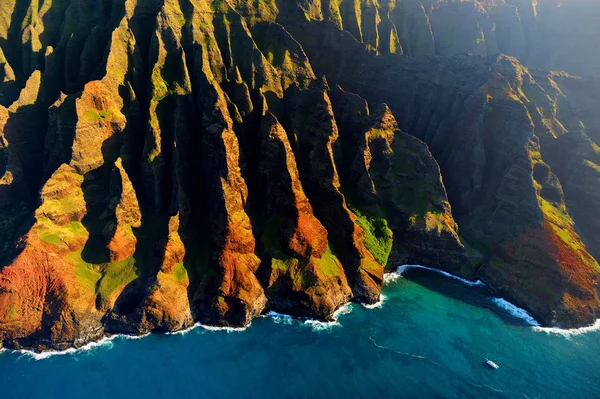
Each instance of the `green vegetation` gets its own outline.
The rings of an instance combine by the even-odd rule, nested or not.
[[[266,251],[272,256],[271,267],[277,269],[290,275],[293,281],[295,286],[304,290],[309,288],[317,283],[316,278],[313,274],[300,267],[302,261],[287,254],[281,246],[278,235],[279,230],[283,223],[283,218],[278,215],[273,215],[267,222],[264,232],[262,236],[262,241]],[[336,255],[332,252],[329,243],[325,252],[320,259],[312,258],[312,260],[322,273],[329,277],[335,277],[340,275],[341,269],[341,265]]]
[[[229,8],[227,2],[224,0],[213,0],[211,6],[213,10],[213,12],[218,13],[224,13],[228,12]]]
[[[600,165],[597,164],[591,161],[587,160],[585,160],[586,165],[590,167],[596,171],[596,172],[600,172]]]
[[[350,207],[351,211],[356,215],[356,223],[364,230],[364,243],[366,247],[380,265],[386,266],[391,252],[393,240],[393,234],[389,227],[386,219],[379,217],[375,217],[364,214],[356,208]]]
[[[41,212],[47,215],[65,215],[78,213],[80,210],[85,209],[85,201],[82,196],[69,195],[64,198],[53,200],[48,200],[44,201],[43,205],[40,209]]]
[[[129,258],[119,262],[100,264],[91,264],[84,261],[82,257],[82,251],[69,253],[66,258],[75,268],[75,273],[81,285],[101,296],[106,301],[114,291],[128,284],[137,278],[138,274],[135,266],[135,262],[133,258]]]
[[[65,243],[73,241],[77,237],[81,237],[87,235],[87,231],[81,222],[74,221],[62,226],[57,225],[48,218],[46,217],[42,217],[38,219],[35,230],[42,241],[46,242],[53,245],[58,246],[65,241]]]
[[[129,258],[122,261],[113,263],[106,264],[103,269],[103,275],[98,283],[97,292],[102,298],[108,298],[115,290],[128,284],[138,277],[133,258]]]
[[[17,318],[17,314],[16,305],[13,304],[9,309],[7,313],[7,318],[9,319],[13,319]]]
[[[65,258],[71,263],[75,266],[75,274],[81,284],[85,287],[92,291],[96,291],[97,282],[103,276],[99,271],[100,267],[97,265],[90,264],[86,262],[82,259],[81,251],[77,252],[73,252],[68,254]]]
[[[87,120],[91,121],[96,122],[103,120],[108,120],[112,118],[112,112],[109,110],[101,110],[99,111],[95,109],[91,109],[86,112],[84,119]]]
[[[546,219],[549,221],[553,231],[564,243],[581,254],[581,253],[586,251],[585,247],[577,234],[574,230],[574,223],[563,206],[558,206],[539,196],[538,198],[541,209],[544,214]]]
[[[328,243],[326,251],[321,258],[319,265],[320,270],[328,277],[335,277],[340,275],[341,267],[342,267],[338,259],[332,252],[329,243]]]
[[[45,242],[53,245],[58,246],[62,243],[61,238],[56,234],[50,233],[43,231],[39,233],[39,235],[40,239]]]
[[[165,274],[166,277],[177,282],[182,282],[186,280],[187,280],[188,276],[187,270],[186,269],[184,263],[179,263],[175,264],[171,273],[167,274]]]
[[[411,179],[411,184],[401,185],[393,188],[395,201],[397,203],[411,211],[415,215],[423,217],[429,212],[437,212],[433,209],[430,199],[433,193],[437,193],[437,188],[434,182],[430,181],[429,176],[425,175],[422,176],[417,169],[417,160],[419,155],[410,149],[408,144],[402,137],[396,137],[393,144],[393,150],[395,154],[399,154],[394,158],[393,168],[392,171],[394,175],[395,179]]]

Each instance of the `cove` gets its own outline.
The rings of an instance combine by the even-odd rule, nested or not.
[[[276,315],[257,319],[244,331],[213,331],[198,327],[183,334],[161,335],[153,334],[140,339],[114,338],[83,351],[37,360],[30,355],[6,351],[0,354],[0,381],[4,398],[49,397],[75,398],[80,397],[106,398],[215,397],[280,398],[333,397],[517,398],[598,398],[600,394],[600,331],[591,331],[580,335],[550,333],[514,316],[496,303],[484,286],[470,285],[426,269],[411,269],[386,284],[382,306],[369,309],[357,304],[348,305],[338,316],[338,322],[326,324],[302,321]],[[485,366],[485,358],[493,359],[501,368],[493,370]]]

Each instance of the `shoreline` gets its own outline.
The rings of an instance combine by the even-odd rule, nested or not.
[[[529,312],[502,298],[490,296],[490,300],[499,308],[512,316],[525,322],[533,331],[546,333],[552,335],[560,335],[568,339],[572,337],[600,330],[600,318],[592,325],[571,329],[563,329],[556,327],[542,327]],[[54,350],[39,352],[29,349],[20,349],[16,350],[0,347],[0,355],[5,352],[13,353],[29,357],[36,361],[47,359],[54,356],[62,356],[85,352],[104,347],[111,347],[115,339],[136,340],[141,339],[149,336],[154,333],[148,333],[141,335],[117,334],[106,336],[99,340],[90,342],[78,348],[72,347],[62,351]],[[339,307],[334,313],[332,321],[321,321],[310,318],[300,318],[272,311],[258,317],[271,318],[276,324],[291,324],[295,321],[301,322],[302,325],[309,327],[314,331],[321,331],[342,326],[339,321],[339,317],[351,313],[353,309],[352,305],[356,302],[349,302]],[[479,280],[471,281],[442,270],[420,265],[402,265],[397,267],[395,271],[384,274],[383,285],[387,285],[403,277],[403,273],[412,269],[419,269],[437,273],[460,282],[470,287],[486,287],[485,283]],[[243,327],[224,327],[205,325],[198,322],[188,328],[177,331],[167,332],[163,335],[185,335],[199,328],[212,332],[242,332],[251,327],[252,322]],[[387,297],[381,293],[379,301],[374,304],[359,303],[364,308],[370,310],[383,307]]]

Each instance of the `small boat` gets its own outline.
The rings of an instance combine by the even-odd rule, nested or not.
[[[494,369],[498,369],[499,367],[496,363],[490,360],[486,359],[486,364],[490,367]]]

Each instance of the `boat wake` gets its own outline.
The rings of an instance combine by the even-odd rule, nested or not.
[[[413,269],[421,269],[430,271],[441,274],[452,279],[459,281],[465,285],[473,287],[477,286],[482,287],[486,284],[479,280],[475,281],[471,281],[442,270],[424,266],[420,265],[403,265],[398,267],[395,273],[397,276],[401,276],[407,271]],[[388,276],[387,280],[384,276],[384,281],[388,282],[396,280],[392,276]]]
[[[390,347],[379,345],[372,337],[368,337],[374,345],[376,347],[380,349],[390,351],[399,355],[428,361],[434,364],[439,366],[440,364],[424,356],[410,353],[402,352]]]

